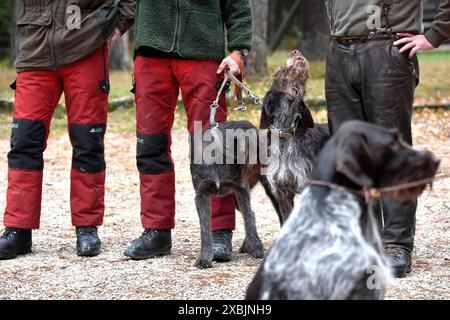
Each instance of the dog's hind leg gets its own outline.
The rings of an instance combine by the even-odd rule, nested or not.
[[[256,258],[263,258],[264,252],[263,244],[258,235],[256,224],[255,215],[251,208],[250,193],[249,188],[242,188],[236,192],[236,199],[242,211],[244,222],[245,227],[246,235],[245,239],[240,249],[240,253],[247,253],[252,256]]]
[[[211,206],[210,200],[208,196],[203,194],[197,194],[195,200],[196,205],[199,218],[201,233],[201,248],[200,255],[196,262],[195,262],[194,266],[202,269],[211,268],[213,259],[212,244],[211,219]]]

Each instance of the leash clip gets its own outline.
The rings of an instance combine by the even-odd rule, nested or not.
[[[234,106],[233,111],[239,111],[243,112],[247,111],[248,108],[247,107],[244,103],[242,103],[238,104],[235,108]]]
[[[211,128],[216,128],[219,126],[219,122],[218,124],[215,119],[218,107],[218,100],[215,100],[211,106],[210,107],[211,110],[210,115],[210,122]]]

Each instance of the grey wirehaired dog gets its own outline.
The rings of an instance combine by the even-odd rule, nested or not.
[[[213,262],[211,223],[211,209],[210,196],[223,196],[234,194],[238,210],[243,214],[246,236],[240,249],[240,253],[247,253],[256,258],[262,258],[264,254],[263,244],[258,235],[254,213],[251,207],[250,197],[251,185],[256,185],[260,170],[258,154],[260,136],[257,128],[248,121],[235,121],[220,124],[215,128],[209,129],[201,133],[201,138],[207,141],[200,141],[191,134],[191,174],[196,196],[195,201],[200,223],[201,233],[201,250],[200,255],[195,264],[200,269],[211,268]]]
[[[385,188],[430,178],[435,175],[439,166],[439,161],[431,152],[420,152],[413,149],[401,140],[398,132],[358,121],[352,121],[343,125],[333,138],[324,147],[312,176],[313,181],[302,193],[300,202],[284,225],[275,243],[247,291],[247,299],[383,299],[390,272],[385,261],[377,224],[372,214],[370,201],[365,201],[362,196],[364,188]],[[420,181],[420,185],[405,187],[387,194],[392,197],[415,199],[422,193],[428,183]]]
[[[276,210],[281,223],[287,218],[293,207],[295,195],[301,193],[308,177],[313,169],[313,165],[320,151],[329,138],[328,124],[315,124],[312,115],[305,103],[304,98],[309,72],[309,63],[297,49],[290,56],[285,67],[281,68],[275,73],[272,86],[265,98],[260,123],[260,129],[268,129],[278,134],[280,138],[277,143],[271,143],[269,147],[269,157],[265,175],[261,175],[260,179]]]

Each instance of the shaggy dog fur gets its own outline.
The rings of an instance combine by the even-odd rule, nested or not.
[[[313,169],[313,165],[320,151],[329,138],[328,124],[315,124],[311,114],[304,101],[304,97],[306,90],[306,85],[309,75],[309,64],[299,51],[294,51],[289,58],[285,67],[280,69],[275,73],[272,86],[265,98],[260,125],[260,129],[267,129],[280,134],[280,138],[277,142],[270,145],[269,160],[265,175],[261,175],[260,179],[278,214],[281,223],[287,218],[293,207],[295,195],[301,193],[308,177]]]
[[[238,121],[222,123],[216,128],[206,130],[202,135],[211,137],[210,141],[202,144],[196,143],[191,139],[191,159],[194,154],[203,154],[207,150],[215,149],[219,151],[222,164],[214,163],[208,163],[203,156],[200,163],[191,162],[191,174],[196,195],[195,200],[201,228],[201,252],[195,266],[202,269],[212,267],[213,258],[211,236],[211,209],[210,196],[223,196],[234,194],[237,206],[243,215],[246,233],[246,237],[240,249],[240,253],[247,253],[256,258],[262,258],[264,254],[263,245],[257,233],[255,217],[251,207],[250,196],[250,184],[256,184],[254,180],[260,170],[258,160],[250,161],[249,151],[251,138],[257,147],[259,145],[257,128],[247,121]],[[235,136],[231,146],[224,142],[228,132],[233,132]],[[253,132],[255,136],[246,135]],[[232,154],[231,162],[229,158]]]
[[[328,125],[316,125],[303,99],[309,74],[309,64],[299,51],[294,51],[290,56],[285,67],[278,70],[275,75],[272,86],[265,98],[261,118],[260,128],[266,133],[269,144],[261,144],[258,136],[258,148],[264,147],[269,155],[268,163],[258,158],[258,164],[250,163],[247,158],[244,164],[235,162],[226,164],[228,149],[223,138],[228,130],[244,132],[257,129],[248,121],[237,121],[220,124],[217,128],[207,130],[202,134],[214,137],[210,142],[199,145],[191,142],[191,153],[201,154],[213,146],[223,148],[223,164],[191,163],[191,171],[196,197],[196,204],[201,226],[201,254],[195,265],[200,268],[211,268],[212,258],[209,197],[212,195],[216,196],[235,195],[237,208],[243,213],[246,232],[246,238],[239,251],[258,258],[263,258],[263,245],[258,236],[255,221],[255,217],[250,204],[250,191],[260,180],[277,211],[281,224],[292,210],[295,194],[301,192],[308,176],[312,170],[314,161],[329,136]],[[237,145],[242,137],[237,136],[233,147],[237,153]],[[267,136],[271,133],[277,135],[276,143]],[[261,164],[266,165],[267,175],[261,173]],[[246,140],[244,149],[249,149],[249,139]],[[261,154],[259,148],[256,153]]]

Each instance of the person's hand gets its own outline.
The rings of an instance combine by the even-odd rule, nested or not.
[[[403,54],[405,51],[411,50],[410,55],[409,53],[409,58],[413,58],[415,54],[419,51],[426,51],[435,49],[433,45],[428,41],[424,35],[414,35],[407,33],[398,33],[397,35],[402,38],[393,43],[395,46],[404,45],[399,52]]]
[[[236,55],[234,52],[232,54],[223,60],[218,69],[217,74],[221,74],[227,66],[232,74],[237,76],[241,74],[242,72],[240,65],[244,65],[244,62],[243,62],[239,52],[238,51]],[[235,61],[239,59],[241,60],[239,61]]]
[[[119,29],[115,28],[113,32],[109,38],[107,42],[108,42],[108,47],[112,47],[117,40],[121,37],[121,33]]]

